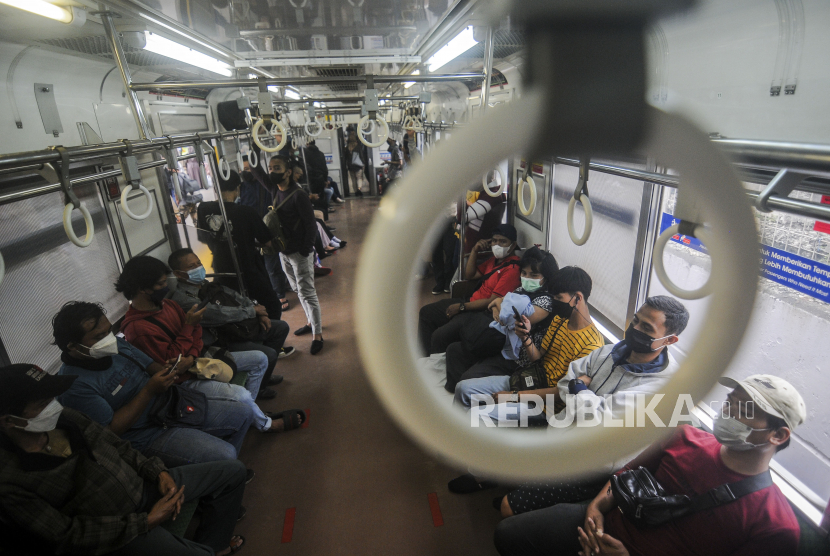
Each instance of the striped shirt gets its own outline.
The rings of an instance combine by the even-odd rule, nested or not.
[[[567,373],[570,362],[583,358],[604,345],[604,338],[593,324],[576,331],[571,331],[568,327],[568,321],[557,316],[554,316],[542,341],[541,349],[545,351],[542,361],[548,377],[548,384],[555,385]]]

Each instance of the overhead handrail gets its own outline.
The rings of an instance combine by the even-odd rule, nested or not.
[[[217,157],[217,166],[219,170],[220,175],[222,179],[227,181],[230,177],[231,173],[231,169],[226,157],[226,152],[223,144],[221,139],[216,141]]]
[[[120,163],[126,186],[123,190],[121,196],[121,207],[125,214],[135,220],[145,220],[152,212],[154,207],[153,198],[148,189],[143,185],[140,174],[136,157],[132,155],[132,149],[130,141],[126,139],[122,141],[127,145],[127,155],[120,158]],[[129,208],[128,203],[129,193],[135,190],[139,190],[146,198],[147,206],[146,211],[141,214],[136,214]]]
[[[525,216],[528,216],[534,212],[537,202],[537,194],[535,181],[531,174],[531,163],[528,161],[524,170],[523,176],[519,178],[517,186],[517,200],[520,213]],[[524,202],[524,191],[525,187],[529,187],[530,191],[530,207],[527,207]]]
[[[589,239],[592,229],[593,212],[588,191],[588,184],[590,159],[584,159],[580,161],[579,172],[579,179],[573,195],[569,202],[567,216],[567,226],[569,235],[573,243],[578,246],[584,245]],[[574,209],[578,200],[582,203],[585,214],[585,223],[582,237],[576,234],[574,223]]]
[[[65,202],[63,213],[63,223],[65,232],[72,243],[79,247],[84,248],[90,245],[94,236],[94,225],[90,213],[72,190],[72,184],[69,178],[69,156],[66,149],[62,146],[54,147],[54,149],[59,155],[61,161],[57,170],[53,164],[45,164],[41,173],[55,174],[59,177],[61,188],[64,192]],[[71,216],[73,209],[78,209],[83,217],[86,227],[86,234],[83,240],[78,237],[72,227]]]
[[[487,179],[490,172],[485,173],[482,179],[482,186],[487,194],[492,197],[497,197],[506,191],[507,185],[507,181],[500,165],[495,167],[494,178],[499,177],[499,187],[494,191],[490,189]]]
[[[432,156],[430,164],[415,166],[381,208],[370,228],[358,268],[355,308],[363,366],[387,411],[413,438],[457,464],[474,460],[479,471],[495,476],[517,476],[515,461],[523,461],[522,472],[536,477],[563,476],[584,470],[587,461],[599,466],[622,458],[633,449],[655,439],[666,430],[655,427],[592,427],[577,434],[537,435],[511,429],[470,427],[470,418],[441,404],[422,379],[415,362],[412,319],[400,293],[400,284],[409,282],[420,242],[399,242],[400,236],[428,238],[432,222],[428,215],[437,214],[456,197],[457,190],[442,186],[447,183],[466,183],[465,177],[512,155],[512,150],[526,151],[538,144],[539,122],[534,117],[550,104],[541,90],[531,90],[512,103],[492,109],[487,116],[476,120]],[[704,327],[689,355],[661,393],[670,401],[686,393],[699,400],[725,369],[737,349],[751,313],[758,279],[758,255],[754,220],[741,187],[728,163],[700,131],[683,119],[648,108],[648,150],[660,163],[677,169],[683,178],[682,186],[699,203],[716,241],[710,241],[714,288],[711,307],[735,320],[727,327]],[[491,129],[505,129],[507,135],[497,142],[479,141]],[[657,407],[658,416],[666,423],[675,403]],[[383,271],[387,281],[371,280]],[[429,178],[435,175],[443,176],[439,183]],[[477,157],[465,156],[475,148]],[[381,336],[387,339],[379,345],[376,339]]]

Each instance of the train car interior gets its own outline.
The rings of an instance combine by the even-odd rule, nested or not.
[[[830,2],[807,0],[0,0],[0,317],[0,555],[352,555],[815,556],[830,552],[830,235]]]

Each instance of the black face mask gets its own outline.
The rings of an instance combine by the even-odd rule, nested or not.
[[[244,171],[240,173],[243,180],[243,181],[251,183],[254,181],[253,174],[249,171]]]
[[[269,172],[269,178],[272,185],[277,186],[283,183],[287,172]]]
[[[634,328],[633,324],[631,323],[625,331],[624,340],[626,344],[633,352],[640,353],[650,353],[661,350],[663,345],[656,349],[652,349],[652,343],[655,341],[664,338],[652,338],[647,334]]]
[[[551,300],[552,306],[550,313],[552,315],[558,316],[562,319],[569,319],[575,309],[575,306],[570,305],[570,302],[565,302],[554,299]],[[572,300],[576,298],[573,296]]]
[[[165,286],[163,289],[153,290],[153,292],[150,296],[151,300],[157,305],[160,306],[162,305],[162,301],[166,296],[169,292],[169,287]]]

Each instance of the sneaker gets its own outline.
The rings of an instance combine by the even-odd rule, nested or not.
[[[275,398],[277,394],[275,390],[268,388],[263,388],[259,390],[259,391],[256,399],[261,400],[267,400]]]
[[[322,351],[323,347],[323,341],[322,339],[320,340],[313,340],[312,342],[310,351],[311,355],[315,355]]]
[[[449,287],[443,289],[444,293],[448,293],[449,295],[450,291]]]
[[[343,199],[332,199],[333,204],[334,203],[341,204],[345,204],[345,200]]]
[[[279,359],[285,358],[290,356],[294,354],[297,350],[293,347],[286,347],[284,346],[280,351],[278,358]]]
[[[445,292],[442,286],[436,285],[432,290],[432,294],[435,295],[439,295]]]
[[[268,386],[274,386],[279,384],[283,382],[285,378],[281,375],[279,375],[273,374],[269,379],[267,383]]]

